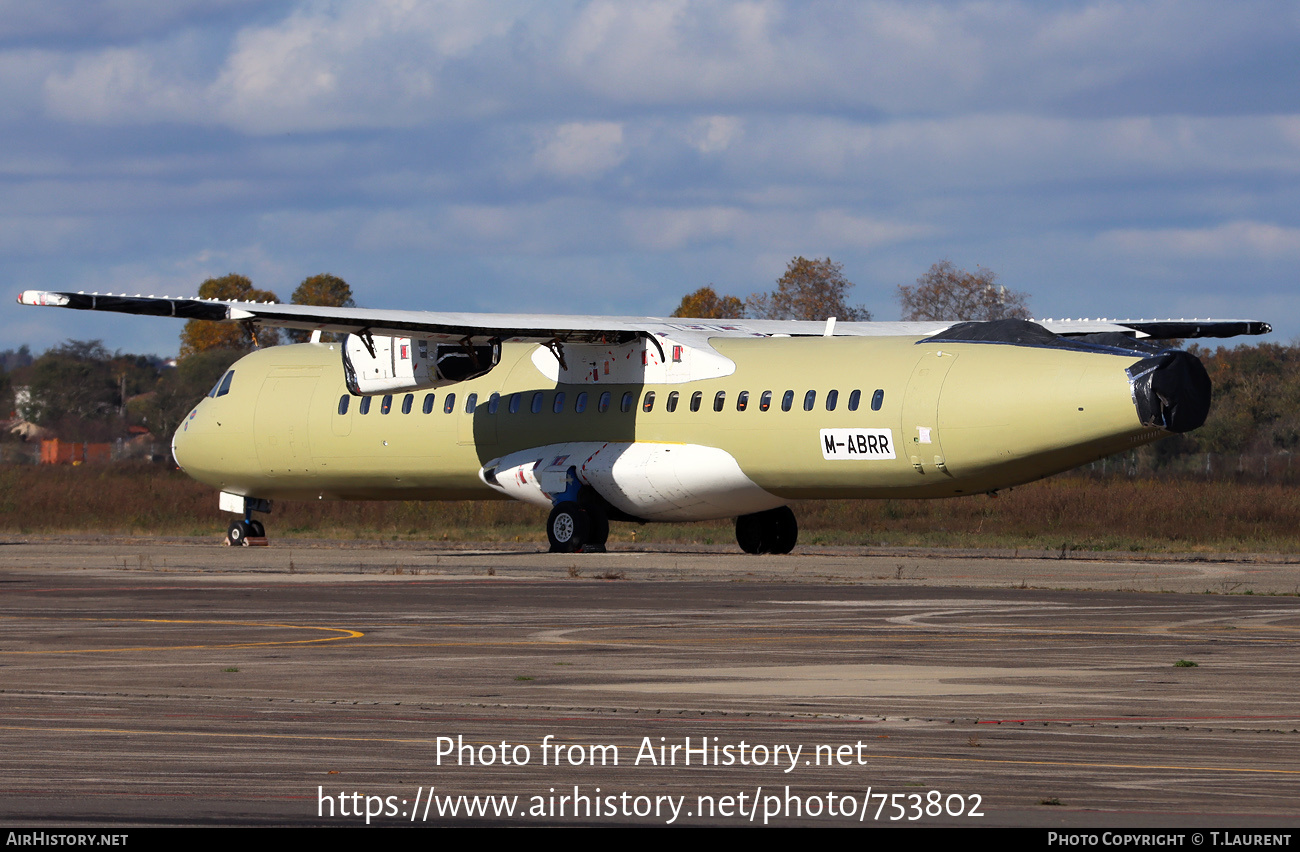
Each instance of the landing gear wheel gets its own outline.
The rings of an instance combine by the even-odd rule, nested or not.
[[[264,526],[260,521],[254,520],[247,521],[249,528],[249,536],[257,538],[265,538],[266,534]]]
[[[762,548],[763,544],[762,537],[762,525],[758,515],[751,514],[737,517],[736,522],[736,535],[737,541],[743,551],[750,554],[759,554],[765,552]]]
[[[568,553],[577,552],[588,540],[590,533],[590,523],[588,515],[576,502],[568,501],[559,504],[553,509],[548,519],[547,529],[551,552]]]
[[[797,542],[798,532],[797,521],[790,507],[780,507],[768,511],[741,516],[736,519],[736,535],[738,544],[746,553],[757,554],[789,554]]]
[[[248,522],[241,519],[238,519],[231,522],[228,528],[227,535],[228,544],[232,546],[247,546],[249,537],[255,534],[251,528],[252,522]]]
[[[767,552],[775,554],[787,554],[791,552],[797,543],[798,535],[798,527],[797,520],[793,512],[789,507],[783,506],[765,513],[767,526],[765,542],[768,546]]]
[[[601,553],[606,552],[606,544],[610,531],[608,515],[601,505],[588,505],[585,510],[589,523],[587,539],[581,549],[583,553]]]

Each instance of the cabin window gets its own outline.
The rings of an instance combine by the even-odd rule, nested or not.
[[[861,390],[856,389],[850,393],[848,404],[848,410],[852,411],[856,411],[859,406],[861,395]]]
[[[490,395],[488,403],[488,413],[492,415],[496,415],[500,400],[500,395],[494,392]]]
[[[877,389],[873,395],[871,406],[873,411],[879,411],[883,405],[884,393],[883,389]]]
[[[602,393],[598,402],[598,411],[602,413],[606,412],[610,406],[611,398],[611,393],[607,391]]]
[[[515,414],[519,411],[522,395],[516,392],[509,397],[508,410],[510,414]]]
[[[790,411],[793,403],[794,395],[794,390],[787,390],[782,397],[781,409],[786,412]]]
[[[556,392],[553,400],[553,404],[552,408],[554,413],[558,414],[563,412],[566,396],[565,392]]]
[[[759,406],[760,410],[765,412],[770,409],[772,397],[772,392],[770,391],[764,391],[761,396]]]
[[[669,392],[665,407],[667,412],[671,413],[675,411],[677,407],[679,398],[679,394],[677,391]]]
[[[655,391],[647,391],[644,396],[642,407],[643,412],[649,413],[653,410],[655,399]]]
[[[814,408],[816,400],[816,390],[810,390],[806,392],[803,404],[803,409],[806,411],[810,411]]]
[[[402,414],[410,414],[413,406],[414,396],[413,394],[408,394],[403,398],[402,407]]]
[[[721,412],[725,405],[725,399],[726,395],[725,391],[719,391],[715,394],[715,398],[713,404],[713,408],[715,412]]]
[[[624,392],[621,402],[621,412],[626,413],[632,410],[635,403],[635,396],[630,392]]]
[[[444,413],[450,414],[454,411],[455,405],[455,393],[448,393],[445,398],[444,405]]]
[[[588,400],[588,394],[586,391],[579,393],[575,400],[575,413],[583,413],[586,408]]]
[[[827,393],[825,405],[827,411],[834,411],[836,408],[838,400],[838,390],[832,389]]]
[[[348,413],[349,403],[349,396],[345,394],[346,395],[341,396],[338,405],[338,415],[345,415]]]
[[[386,395],[382,398],[381,407],[381,413],[385,415],[389,414],[391,412],[393,399],[392,395]]]
[[[531,413],[536,414],[541,411],[543,403],[543,394],[541,391],[534,393],[530,405],[530,409]]]
[[[472,393],[467,396],[464,412],[467,414],[472,414],[475,412],[477,405],[477,393]]]
[[[693,412],[698,412],[700,408],[702,400],[702,392],[697,391],[692,394],[690,402],[690,410]]]
[[[741,391],[737,398],[737,411],[745,411],[748,405],[749,395],[749,391]]]
[[[363,415],[368,414],[371,406],[371,402],[372,398],[368,396],[362,397],[359,408],[359,412]]]
[[[423,413],[427,415],[433,412],[435,401],[435,393],[429,393],[424,396],[422,408]]]

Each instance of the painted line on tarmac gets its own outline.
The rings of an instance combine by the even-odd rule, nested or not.
[[[316,644],[364,637],[364,632],[345,628],[306,625],[237,621],[217,621],[170,619],[78,618],[30,616],[0,616],[0,620],[35,620],[64,622],[77,621],[87,622],[250,627],[264,629],[277,629],[322,631],[340,634],[332,636],[310,639],[212,644],[168,645],[116,648],[94,648],[51,650],[0,650],[0,654],[25,655],[43,655],[164,651],[169,650],[221,649]]]

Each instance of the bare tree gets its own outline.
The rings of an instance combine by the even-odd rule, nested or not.
[[[902,309],[902,319],[906,321],[985,321],[1009,318],[1028,319],[1031,315],[1028,305],[1029,295],[997,285],[995,272],[979,266],[974,274],[955,268],[949,260],[936,262],[913,286],[898,286],[898,296]]]
[[[828,258],[811,260],[800,256],[792,259],[783,275],[777,282],[777,289],[769,293],[754,294],[745,302],[748,316],[763,319],[798,320],[823,320],[833,316],[842,321],[870,321],[871,313],[863,306],[850,306],[847,302],[848,291],[854,286],[843,276],[842,265]]]

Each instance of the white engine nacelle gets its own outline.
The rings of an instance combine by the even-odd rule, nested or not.
[[[343,363],[346,383],[351,393],[361,395],[429,389],[454,384],[486,374],[499,362],[500,345],[496,342],[486,345],[468,345],[436,343],[423,339],[361,335],[347,335],[343,348]]]

